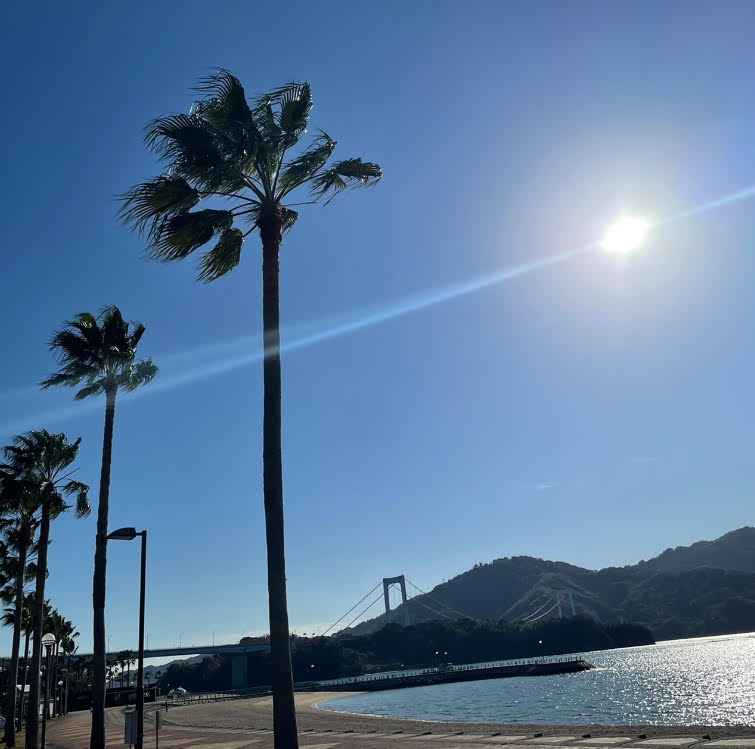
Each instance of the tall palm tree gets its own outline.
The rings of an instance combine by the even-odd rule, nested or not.
[[[40,509],[40,515],[34,612],[33,617],[33,641],[29,705],[39,705],[40,692],[41,644],[44,610],[44,596],[47,571],[47,559],[51,521],[68,509],[67,498],[73,497],[76,516],[81,517],[89,515],[88,485],[71,478],[81,439],[69,443],[65,434],[50,433],[45,430],[38,430],[14,437],[13,444],[5,447],[3,453],[6,463],[0,466],[0,470],[23,479],[36,494]],[[38,749],[39,739],[37,710],[30,709],[27,716],[26,749]]]
[[[8,553],[6,557],[8,583],[0,593],[1,602],[12,608],[2,615],[2,624],[13,627],[9,687],[7,695],[4,735],[6,747],[15,747],[18,672],[21,635],[24,625],[24,598],[25,586],[36,572],[35,566],[29,563],[29,556],[35,551],[34,540],[37,524],[36,512],[38,508],[34,493],[26,482],[0,470],[0,500],[7,513],[5,532]],[[25,659],[28,660],[28,638],[27,634]]]
[[[183,259],[213,241],[215,245],[203,252],[199,267],[199,280],[209,282],[224,276],[240,263],[243,241],[255,229],[259,231],[262,247],[264,359],[263,463],[270,629],[273,670],[273,706],[276,749],[292,749],[298,745],[291,664],[286,590],[281,442],[281,372],[279,314],[279,253],[284,233],[293,226],[298,216],[291,201],[299,187],[309,191],[308,203],[327,202],[346,188],[373,185],[383,176],[379,166],[356,157],[328,164],[337,143],[322,131],[305,148],[297,148],[305,134],[313,102],[309,83],[291,83],[248,102],[241,82],[227,70],[221,70],[200,82],[201,101],[195,102],[188,114],[160,117],[147,126],[146,142],[166,164],[164,173],[125,192],[120,216],[129,227],[148,239],[147,253],[164,262]],[[205,199],[214,206],[192,211]],[[217,208],[218,198],[229,207]]]
[[[47,388],[55,386],[81,387],[75,394],[76,400],[105,395],[105,416],[98,504],[93,580],[93,670],[91,746],[100,749],[105,746],[104,706],[105,702],[106,650],[105,617],[107,545],[110,481],[114,422],[116,400],[119,390],[132,391],[152,380],[158,369],[150,359],[137,360],[137,347],[146,329],[141,323],[127,323],[116,306],[108,306],[97,315],[86,313],[79,314],[62,329],[54,334],[49,347],[59,358],[61,369],[42,382],[40,387]]]

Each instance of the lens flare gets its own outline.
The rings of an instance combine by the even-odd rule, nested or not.
[[[729,205],[755,196],[754,185],[650,223],[640,218],[624,217],[610,228],[603,240],[464,282],[409,297],[336,320],[319,321],[282,330],[282,352],[295,351],[472,294],[514,279],[561,263],[586,253],[600,249],[622,253],[638,247],[651,227],[657,228]],[[139,398],[192,383],[244,366],[260,362],[263,358],[261,336],[218,342],[208,346],[172,355],[161,362],[162,375],[149,387],[124,395],[126,399]],[[0,425],[0,434],[18,431],[41,421],[53,422],[66,420],[87,410],[101,410],[101,403],[90,401],[19,418],[15,423],[9,421]],[[170,373],[171,363],[176,368]]]
[[[601,242],[601,247],[606,251],[624,254],[636,249],[643,241],[649,228],[649,224],[645,219],[633,217],[622,217],[608,229],[605,236]]]

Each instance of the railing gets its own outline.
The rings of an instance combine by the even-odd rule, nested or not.
[[[198,692],[194,693],[188,692],[182,695],[175,695],[157,701],[165,704],[166,708],[202,704],[213,702],[220,702],[253,697],[270,695],[272,692],[270,687],[253,687],[249,688],[225,690],[217,690],[209,692]]]
[[[536,665],[548,663],[564,663],[584,660],[581,654],[562,655],[544,656],[521,659],[513,659],[447,666],[443,665],[369,674],[352,677],[346,677],[330,680],[323,680],[315,683],[326,686],[331,685],[359,684],[366,682],[389,680],[429,674],[437,674],[450,670],[454,672],[464,672],[503,667],[515,667]]]

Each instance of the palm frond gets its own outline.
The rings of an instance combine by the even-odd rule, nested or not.
[[[274,98],[279,104],[278,124],[283,134],[283,141],[281,145],[286,148],[290,147],[295,144],[306,130],[313,101],[309,84],[305,82],[301,84],[293,83],[288,86],[284,87],[274,94]]]
[[[98,315],[102,339],[102,346],[108,353],[110,359],[117,359],[129,357],[128,327],[119,308],[114,305],[109,305],[100,310]]]
[[[365,162],[360,158],[353,158],[335,163],[332,167],[317,174],[311,181],[312,194],[317,200],[330,193],[327,203],[340,192],[348,188],[365,187],[377,184],[383,176],[379,165],[371,162]]]
[[[122,203],[117,215],[123,224],[141,236],[152,234],[163,217],[188,212],[200,202],[200,193],[181,177],[163,175],[145,183],[134,186],[120,196]]]
[[[145,139],[148,146],[169,163],[171,176],[179,176],[185,178],[188,182],[212,191],[223,188],[234,190],[244,186],[243,176],[238,164],[234,160],[226,158],[223,147],[223,141],[198,111],[191,114],[181,114],[157,118],[147,126]]]
[[[246,99],[245,91],[239,79],[226,69],[220,68],[214,73],[200,80],[196,90],[204,94],[209,94],[209,97],[198,105],[202,114],[215,129],[223,130],[242,125],[246,126],[253,121],[252,113]]]
[[[126,391],[130,392],[151,381],[158,374],[158,368],[150,358],[136,362],[119,381],[119,386]]]
[[[281,214],[283,221],[283,232],[287,231],[292,228],[298,218],[298,212],[286,207],[281,207]]]
[[[153,242],[148,248],[148,253],[155,258],[166,261],[170,261],[185,258],[210,240],[216,234],[226,229],[230,229],[233,221],[233,216],[230,211],[206,209],[198,211],[176,215],[165,220],[161,225]]]
[[[75,496],[75,501],[74,508],[76,516],[80,518],[88,516],[91,512],[91,508],[88,497],[89,486],[79,481],[69,481],[61,487],[62,493],[68,496]]]
[[[55,352],[61,362],[75,361],[78,362],[90,362],[93,350],[97,348],[98,343],[93,346],[91,341],[81,334],[78,325],[75,321],[69,321],[66,328],[54,333],[50,341],[49,347],[51,351]]]
[[[247,102],[244,89],[240,81],[228,70],[220,69],[213,74],[202,79],[196,90],[209,96],[197,104],[195,111],[202,117],[220,137],[216,139],[216,143],[227,159],[238,160],[244,173],[250,176],[255,172],[257,153],[264,145],[252,112]]]
[[[132,332],[128,339],[128,344],[131,349],[137,349],[138,344],[146,330],[146,326],[139,322],[132,322]]]
[[[106,383],[102,378],[90,384],[83,387],[76,392],[74,396],[74,400],[83,400],[87,398],[100,395],[106,392]]]
[[[279,198],[284,196],[311,178],[326,164],[336,147],[336,141],[332,140],[326,133],[322,132],[304,152],[287,163],[282,170],[279,180]]]
[[[228,273],[239,264],[244,237],[241,231],[236,228],[230,228],[223,231],[217,244],[202,257],[198,279],[204,282],[210,282],[219,278]]]
[[[82,363],[72,362],[67,364],[58,372],[51,375],[40,383],[41,389],[47,389],[51,387],[66,386],[72,387],[77,385],[83,381],[89,381],[96,377],[99,371],[98,367]]]
[[[195,114],[180,113],[176,115],[162,116],[155,119],[145,127],[145,144],[160,157],[172,162],[184,159],[203,159],[212,163],[221,159],[217,150],[213,134],[203,119]]]

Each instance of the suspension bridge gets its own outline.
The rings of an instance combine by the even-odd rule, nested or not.
[[[351,629],[382,601],[384,605],[384,623],[400,621],[405,627],[421,619],[418,614],[422,613],[421,621],[433,618],[453,620],[464,619],[479,620],[479,617],[461,611],[422,589],[404,575],[382,579],[329,627],[322,634],[327,635],[334,631],[334,636],[341,636],[350,633]],[[566,615],[576,616],[576,611],[572,591],[567,587],[549,592],[544,589],[545,601],[534,610],[523,616],[518,616],[513,620],[528,623],[535,622],[552,615],[561,619]],[[391,591],[399,591],[401,600],[396,607],[391,607]],[[364,607],[359,608],[380,589],[382,589]],[[412,594],[408,594],[407,583]]]

